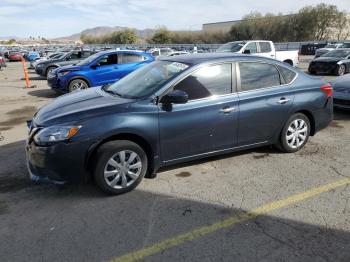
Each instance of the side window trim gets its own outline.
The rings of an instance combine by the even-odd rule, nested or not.
[[[270,89],[283,86],[290,85],[294,82],[298,75],[298,73],[295,77],[291,83],[287,84],[282,84],[281,80],[282,80],[283,77],[275,64],[267,62],[261,61],[247,61],[242,60],[235,62],[237,63],[236,67],[237,73],[237,92],[238,94],[243,93],[254,92],[262,90]],[[274,66],[279,75],[280,83],[280,85],[278,85],[267,87],[255,89],[250,90],[242,91],[241,84],[241,77],[239,64],[241,63],[259,63],[266,64]]]
[[[299,73],[293,70],[289,69],[285,67],[284,68],[287,70],[289,70],[295,73],[295,75],[293,79],[288,84],[287,81],[284,77],[284,74],[281,72],[280,67],[283,67],[282,65],[280,65],[276,66],[276,67],[280,75],[281,80],[283,78],[286,83],[285,84],[281,84],[281,86],[285,86],[290,85],[295,81],[299,74]]]

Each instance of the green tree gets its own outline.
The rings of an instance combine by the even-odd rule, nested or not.
[[[149,42],[151,43],[158,44],[170,44],[171,42],[171,32],[169,31],[165,28],[160,28],[153,36]]]
[[[135,44],[138,39],[135,30],[126,29],[124,30],[114,32],[106,37],[107,42],[115,44]]]

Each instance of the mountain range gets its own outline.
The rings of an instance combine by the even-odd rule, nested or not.
[[[56,38],[51,40],[62,41],[76,41],[80,39],[81,35],[88,35],[94,37],[98,37],[117,31],[125,30],[126,29],[130,29],[135,30],[136,34],[139,38],[144,39],[153,35],[156,30],[154,29],[146,29],[140,30],[132,28],[116,26],[115,27],[103,26],[99,26],[101,27],[97,27],[84,30],[82,32],[74,34],[69,36]]]

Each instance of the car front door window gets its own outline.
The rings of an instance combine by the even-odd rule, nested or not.
[[[187,93],[189,100],[195,100],[204,98],[212,96],[223,95],[231,93],[231,64],[221,64],[219,65],[207,66],[200,69],[188,76],[175,86],[173,90],[181,90]]]
[[[257,53],[257,46],[255,42],[252,42],[248,44],[247,45],[244,50],[244,51],[248,51],[249,49],[250,53]]]

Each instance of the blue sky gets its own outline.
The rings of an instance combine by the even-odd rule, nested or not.
[[[291,1],[269,0],[232,1],[228,0],[151,0],[63,0],[55,1],[33,0],[0,0],[0,37],[9,36],[18,36],[22,37],[37,36],[51,38],[70,35],[95,26],[124,26],[142,29],[163,26],[175,30],[192,30],[201,29],[202,23],[239,19],[244,15],[254,11],[258,11],[263,13],[274,12],[290,13],[298,10],[305,5],[314,5],[321,2],[337,5],[340,10],[350,11],[350,0],[295,0]]]

